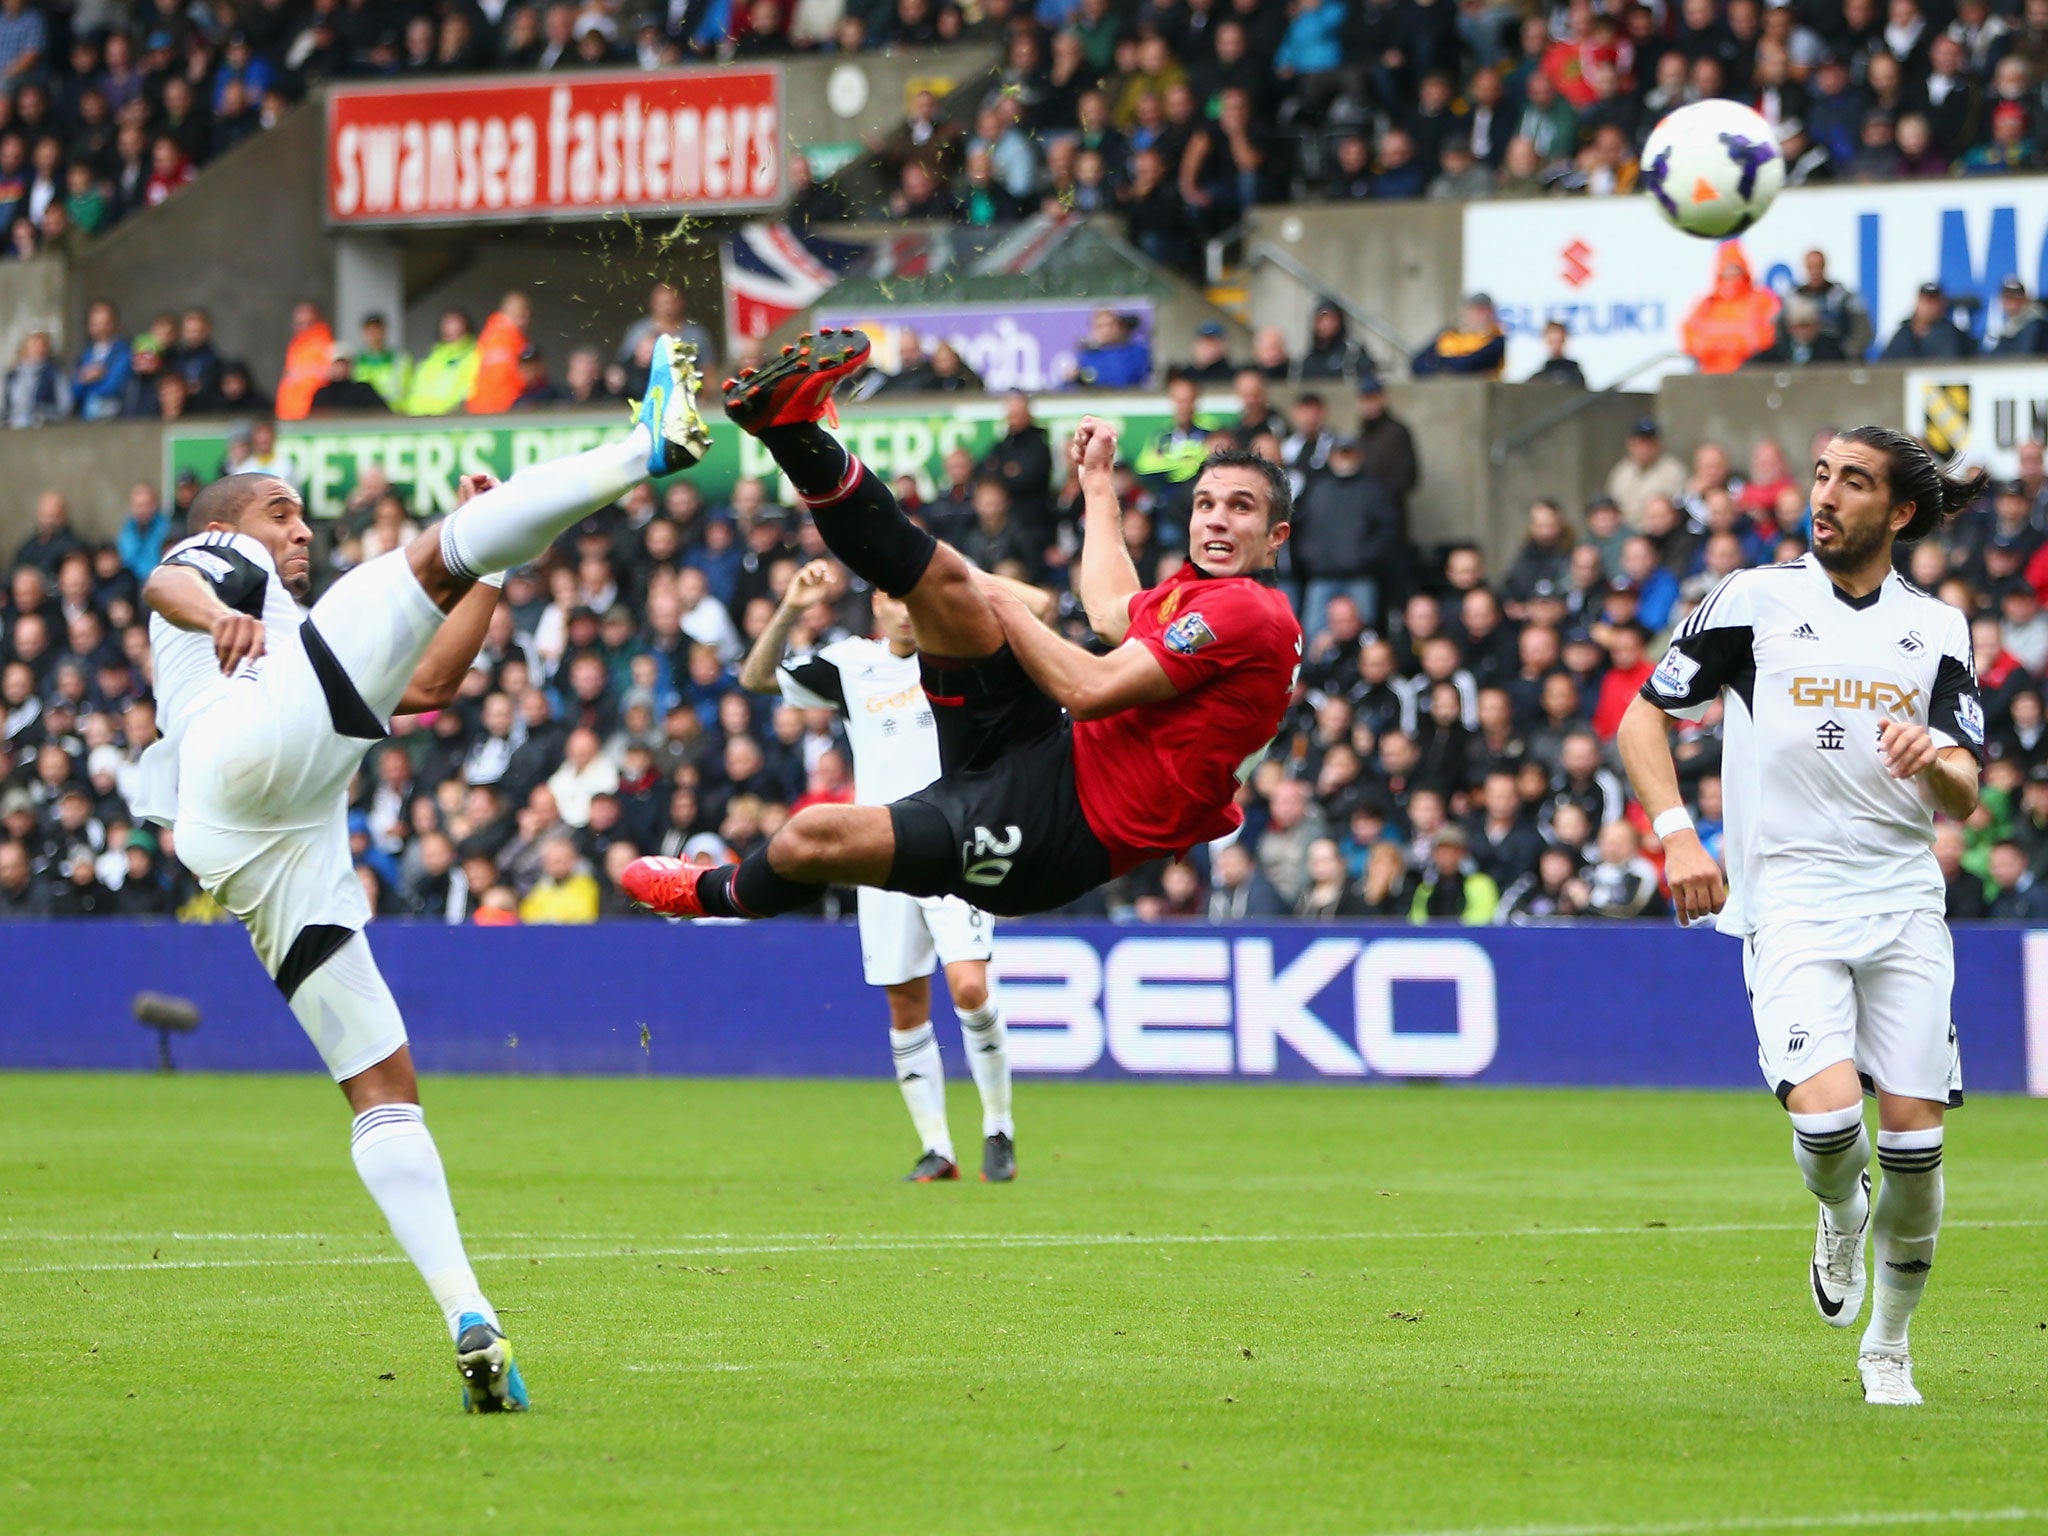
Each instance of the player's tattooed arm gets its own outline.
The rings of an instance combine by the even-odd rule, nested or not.
[[[1888,772],[1897,779],[1921,777],[1940,811],[1955,820],[1966,820],[1977,808],[1980,790],[1978,764],[1968,747],[1939,747],[1926,726],[1887,718],[1879,726],[1879,752]]]
[[[1106,655],[1093,655],[1049,630],[1015,594],[985,582],[983,586],[1013,652],[1037,686],[1077,720],[1100,719],[1143,703],[1161,702],[1180,692],[1152,651],[1144,645],[1120,645]]]
[[[1144,587],[1123,538],[1122,509],[1116,493],[1114,477],[1117,449],[1116,431],[1108,423],[1088,415],[1076,427],[1067,449],[1069,468],[1081,478],[1084,512],[1083,542],[1074,583],[1093,631],[1110,645],[1119,645],[1130,627],[1129,601]]]
[[[1684,805],[1669,742],[1669,716],[1650,701],[1640,697],[1632,701],[1616,733],[1623,764],[1639,801],[1652,820]],[[1680,922],[1689,923],[1723,908],[1727,890],[1719,866],[1705,848],[1696,831],[1686,826],[1663,839],[1666,875]]]
[[[779,607],[744,660],[738,678],[743,689],[753,693],[772,694],[778,691],[777,671],[783,661],[790,635],[810,605],[827,598],[832,586],[833,571],[829,562],[815,559],[799,569],[791,579]]]
[[[232,674],[242,663],[265,655],[265,631],[260,619],[233,609],[221,600],[210,583],[196,570],[173,563],[159,565],[146,582],[141,595],[146,606],[179,630],[210,634],[223,674]]]

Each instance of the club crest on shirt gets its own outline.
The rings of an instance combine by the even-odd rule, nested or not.
[[[1667,697],[1679,698],[1684,696],[1700,669],[1700,663],[1675,645],[1670,648],[1652,676],[1651,683],[1656,692]]]
[[[1189,613],[1166,628],[1163,637],[1164,645],[1176,654],[1191,655],[1218,638],[1197,610]]]
[[[1956,709],[1957,724],[1965,736],[1975,745],[1983,746],[1985,732],[1983,712],[1980,703],[1975,697],[1965,694],[1957,698]]]
[[[1171,620],[1178,609],[1183,589],[1176,587],[1162,599],[1158,612],[1159,619],[1163,625]]]

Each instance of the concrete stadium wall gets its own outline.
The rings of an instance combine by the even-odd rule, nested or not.
[[[111,538],[126,514],[128,492],[139,481],[157,484],[161,479],[163,430],[154,421],[114,421],[103,423],[75,423],[18,431],[0,430],[0,561],[10,561],[16,546],[32,527],[35,498],[45,489],[60,489],[70,504],[73,526],[95,539]]]
[[[1701,442],[1714,441],[1728,447],[1740,472],[1751,446],[1764,437],[1775,439],[1795,468],[1807,464],[1810,437],[1823,429],[1870,422],[1894,426],[1904,425],[1904,368],[1837,365],[1786,371],[1745,370],[1724,376],[1686,375],[1669,377],[1661,384],[1656,411],[1669,444],[1678,454],[1689,455]]]
[[[1312,309],[1321,292],[1335,294],[1378,316],[1417,348],[1457,315],[1462,264],[1462,207],[1455,203],[1407,202],[1392,204],[1304,204],[1259,208],[1252,219],[1253,238],[1277,245],[1323,280],[1315,292],[1275,265],[1255,268],[1250,283],[1251,312],[1259,325],[1279,325],[1294,351],[1303,346]],[[1389,343],[1369,335],[1361,337],[1384,363],[1391,360]]]
[[[49,253],[26,261],[0,262],[0,368],[12,368],[23,339],[38,331],[49,331],[61,356],[67,331],[66,298],[67,271],[61,257]]]
[[[289,336],[292,305],[304,299],[332,307],[335,263],[322,220],[323,123],[317,104],[295,110],[275,129],[245,142],[208,167],[188,189],[154,209],[124,222],[86,248],[71,268],[68,313],[81,336],[84,307],[94,298],[109,297],[119,304],[128,330],[141,331],[155,312],[197,305],[211,310],[222,354],[248,361],[259,380],[274,387]]]

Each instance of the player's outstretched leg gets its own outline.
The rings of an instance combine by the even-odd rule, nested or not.
[[[316,927],[305,929],[277,973],[280,986],[356,1111],[351,1133],[351,1154],[360,1177],[439,1306],[456,1347],[467,1412],[518,1411],[528,1407],[528,1394],[509,1345],[467,1259],[438,1149],[425,1123],[402,1018],[362,933]]]
[[[831,394],[836,385],[866,364],[872,347],[859,331],[827,329],[803,336],[760,369],[746,371],[725,385],[727,419],[760,439],[789,478],[833,553],[858,576],[908,604],[920,649],[932,657],[975,658],[993,654],[1005,644],[1002,629],[964,558],[909,521],[890,491],[818,423],[832,416]]]
[[[701,381],[691,350],[670,338],[662,338],[655,351],[647,396],[636,408],[634,429],[613,443],[556,460],[535,464],[470,500],[408,547],[347,572],[311,609],[309,651],[324,690],[350,718],[335,720],[352,737],[375,739],[401,701],[447,616],[478,578],[535,560],[571,525],[650,476],[674,473],[700,460],[710,437],[694,402]],[[480,640],[490,605],[477,610],[469,634]],[[456,668],[466,670],[473,643]]]
[[[1856,1323],[1866,1292],[1865,1242],[1870,1218],[1869,1143],[1860,1102],[1844,1108],[1816,1113],[1793,1113],[1794,1155],[1809,1189],[1820,1204],[1810,1278],[1814,1302],[1823,1320],[1840,1329]]]
[[[440,526],[440,555],[450,574],[470,582],[485,574],[518,566],[539,557],[563,531],[589,512],[617,498],[642,479],[675,473],[700,461],[710,445],[710,435],[694,404],[701,381],[692,349],[668,336],[657,342],[646,398],[635,407],[635,428],[624,438],[585,453],[530,466],[456,510]]]
[[[1860,1343],[1859,1368],[1867,1403],[1913,1407],[1924,1401],[1914,1385],[1907,1329],[1931,1270],[1944,1202],[1942,1165],[1943,1127],[1878,1132],[1878,1157],[1882,1180],[1872,1219],[1876,1279],[1871,1318]]]

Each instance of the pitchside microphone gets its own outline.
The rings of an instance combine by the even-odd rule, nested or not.
[[[150,991],[136,993],[131,1006],[133,1015],[138,1024],[157,1031],[159,1043],[159,1070],[168,1073],[176,1070],[172,1057],[170,1043],[172,1032],[189,1033],[197,1029],[201,1021],[201,1014],[197,1005],[189,999]]]

